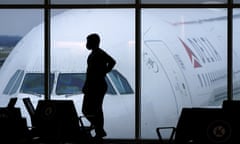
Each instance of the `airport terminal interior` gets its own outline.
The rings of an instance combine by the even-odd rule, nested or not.
[[[33,0],[0,0],[0,139],[0,143],[7,144],[76,144],[80,143],[93,144],[235,144],[240,142],[238,138],[240,126],[238,116],[240,109],[240,0]],[[100,43],[99,47],[112,57],[116,63],[111,71],[104,75],[104,83],[107,87],[102,104],[104,128],[106,135],[100,137],[94,132],[98,127],[89,121],[95,116],[85,114],[83,109],[85,96],[84,87],[88,78],[89,58],[94,52],[87,47],[87,35],[94,33],[98,34]]]

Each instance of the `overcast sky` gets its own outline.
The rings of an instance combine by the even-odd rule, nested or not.
[[[0,9],[0,21],[1,19],[0,26],[0,35],[12,35],[23,36],[33,28],[42,22],[44,18],[43,17],[44,15],[43,10],[31,9]],[[59,10],[58,13],[62,12],[62,10]]]
[[[0,21],[1,19],[0,26],[0,35],[15,35],[22,36],[29,32],[33,27],[37,25],[43,21],[43,10],[37,9],[0,9]],[[12,3],[21,2],[22,4],[27,3],[36,4],[40,4],[44,2],[44,0],[0,0],[0,4]],[[96,2],[97,1],[104,2],[108,2],[112,3],[114,1],[125,1],[123,2],[129,1],[133,1],[131,0],[85,0],[86,1]],[[223,2],[227,0],[225,0],[195,0],[195,1],[208,2],[212,1]],[[163,0],[160,2],[165,1],[169,1],[173,2],[180,1],[192,1],[194,0]],[[52,0],[52,2],[57,2],[61,3],[62,2],[66,2],[66,0]],[[76,2],[80,0],[69,0],[68,3],[71,2]],[[148,1],[153,2],[157,2],[161,0],[149,0]],[[235,2],[240,2],[240,0],[235,0]],[[59,12],[63,12],[60,9]],[[146,1],[148,0],[144,0],[142,2]],[[84,0],[82,0],[80,1],[84,1]]]
[[[35,10],[29,9],[31,10],[9,9],[1,9],[0,12],[0,17],[1,21],[0,26],[0,35],[16,35],[23,36],[35,26],[39,24],[43,19],[43,11],[39,10]]]

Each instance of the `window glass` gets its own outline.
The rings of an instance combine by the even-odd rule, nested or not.
[[[214,4],[227,3],[227,0],[142,0],[142,3],[155,4]]]
[[[19,5],[24,4],[44,4],[44,0],[1,0],[0,3],[1,4],[21,4]]]
[[[43,9],[22,9],[18,9],[0,9],[0,17],[1,21],[0,34],[0,93],[4,97],[0,101],[0,106],[3,106],[7,104],[10,97],[5,95],[10,95],[14,94],[14,96],[19,97],[19,91],[25,71],[34,71],[43,72],[44,55],[43,46],[44,41],[43,34],[43,25],[39,25],[43,19]],[[19,106],[17,102],[17,107]]]
[[[240,9],[234,9],[233,14],[233,99],[238,100],[240,100],[240,62],[240,50],[239,46],[240,44],[239,40],[240,36],[240,26],[239,28],[240,20]]]
[[[86,37],[91,33],[98,33],[100,37],[100,47],[116,60],[116,64],[113,71],[107,75],[108,91],[104,99],[104,103],[105,127],[109,138],[134,138],[135,134],[135,95],[134,91],[135,85],[135,19],[135,9],[56,9],[58,10],[53,9],[51,12],[53,15],[51,19],[51,71],[62,74],[67,73],[77,73],[81,74],[86,73],[88,56],[91,52],[86,47]],[[72,95],[71,97],[67,97],[59,95],[52,95],[51,99],[73,99],[76,106],[77,112],[81,115],[83,93],[78,95]],[[68,78],[71,80],[65,80],[60,84],[68,85],[67,88],[71,87],[68,92],[72,91],[76,92],[72,87],[72,76],[64,78]],[[82,84],[82,78],[78,78],[78,89],[79,91]]]
[[[116,95],[117,94],[113,86],[108,77],[105,78],[105,79],[107,83],[108,87],[107,90],[107,94]],[[111,72],[110,71],[110,73],[111,73]]]
[[[11,51],[26,33],[30,31],[33,27],[40,23],[42,19],[42,13],[38,10],[33,10],[35,9],[30,10],[22,9],[0,9],[0,17],[1,21],[0,34],[0,68],[8,55]]]
[[[54,4],[132,4],[136,1],[134,0],[67,0],[69,1],[63,0],[52,0],[51,2]]]
[[[239,5],[240,1],[240,0],[233,0],[234,3],[238,3]]]
[[[227,11],[224,9],[143,9],[142,14],[142,48],[141,52],[142,56],[142,75],[141,98],[142,105],[141,118],[141,130],[143,138],[156,138],[155,128],[163,126],[175,126],[176,123],[183,107],[197,107],[220,106],[223,100],[227,99],[227,62],[226,58],[227,52]]]

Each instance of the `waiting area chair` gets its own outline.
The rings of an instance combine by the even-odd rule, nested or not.
[[[38,103],[36,110],[35,111],[31,103],[30,99],[26,98],[24,101],[25,105],[30,113],[31,118],[34,129],[34,143],[54,144],[69,143],[76,143],[91,144],[92,142],[92,137],[90,131],[90,129],[83,124],[82,117],[80,119],[77,115],[77,113],[74,106],[73,101],[69,100],[40,100]]]
[[[239,143],[239,135],[240,137],[239,130],[240,126],[239,122],[239,118],[221,108],[183,108],[176,127],[157,127],[156,130],[160,143],[175,144],[234,144]],[[171,129],[172,130],[170,138],[166,139],[162,138],[163,132],[163,131],[167,129]],[[237,117],[238,123],[236,120]]]
[[[0,143],[5,144],[28,144],[31,142],[30,131],[29,131],[26,123],[26,119],[21,116],[20,108],[16,108],[14,107],[16,102],[17,102],[17,98],[11,98],[7,106],[8,107],[1,107],[0,110]]]

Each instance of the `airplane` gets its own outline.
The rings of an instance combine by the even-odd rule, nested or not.
[[[227,100],[227,18],[225,10],[208,9],[207,11],[201,10],[195,10],[192,14],[190,10],[165,9],[157,11],[149,10],[142,14],[147,20],[143,22],[142,56],[142,93],[144,97],[141,104],[142,108],[141,114],[143,115],[141,120],[142,124],[142,136],[146,138],[150,137],[153,138],[154,132],[149,130],[156,128],[156,124],[160,126],[175,126],[179,116],[183,107],[198,107],[217,108],[221,107],[223,100]],[[234,47],[233,54],[234,65],[233,76],[233,89],[234,99],[239,99],[239,66],[237,66],[239,58],[238,39],[234,38],[233,43]],[[236,26],[240,19],[239,13],[235,13],[233,17],[234,19],[234,36],[239,35],[240,31]],[[168,133],[164,136],[169,137]],[[155,97],[163,97],[158,99]]]
[[[0,67],[1,69],[1,65],[4,63],[5,59],[5,58],[0,58]]]
[[[183,107],[221,107],[221,102],[227,98],[227,50],[226,35],[227,29],[223,29],[227,23],[226,11],[206,10],[179,10],[165,9],[161,11],[149,10],[144,10],[142,15],[141,64],[141,137],[148,139],[157,138],[156,127],[163,126],[175,126],[179,116]],[[107,138],[134,138],[135,134],[135,25],[135,11],[130,9],[116,9],[112,10],[104,9],[100,9],[80,10],[75,9],[68,10],[51,18],[51,66],[50,83],[51,95],[50,99],[63,100],[73,100],[76,109],[79,116],[82,115],[81,108],[83,95],[81,89],[85,77],[87,56],[89,52],[85,47],[87,35],[92,32],[99,33],[101,38],[101,47],[116,59],[117,63],[113,70],[107,76],[107,80],[109,88],[104,100],[105,127],[108,134]],[[31,125],[30,117],[22,101],[23,98],[29,97],[36,109],[38,101],[44,99],[44,27],[43,23],[32,29],[29,33],[24,36],[12,51],[5,61],[0,71],[0,106],[6,106],[10,98],[17,97],[18,99],[16,106],[21,108],[22,116],[27,118],[28,125]],[[235,39],[234,48],[234,94],[239,96],[240,82],[239,76],[240,72],[236,62],[239,60],[239,50],[237,50],[237,42]],[[234,14],[234,24],[239,22],[239,14]],[[238,28],[234,33],[239,34]],[[198,14],[197,18],[194,14]]]

